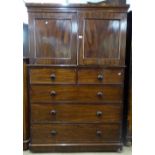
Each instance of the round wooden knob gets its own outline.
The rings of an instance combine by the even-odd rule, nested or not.
[[[102,92],[98,92],[97,95],[98,97],[102,97],[103,95],[103,93]]]
[[[56,79],[56,75],[55,74],[51,74],[50,77],[53,81],[54,80]]]
[[[50,94],[52,96],[56,96],[56,92],[55,91],[51,91]]]
[[[54,136],[58,133],[57,132],[56,130],[52,130],[51,133],[52,136]]]
[[[99,130],[97,130],[96,133],[97,136],[101,136],[102,134],[103,133]]]
[[[56,115],[57,111],[56,113],[56,110],[51,110],[50,113],[52,115]]]
[[[96,114],[98,117],[102,116],[103,112],[101,111],[97,111]]]
[[[103,79],[103,75],[100,74],[97,76],[98,80],[102,81]]]

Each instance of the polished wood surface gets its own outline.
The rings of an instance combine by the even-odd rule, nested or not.
[[[125,55],[126,37],[126,14],[128,7],[123,0],[109,0],[104,4],[100,5],[88,4],[71,4],[67,6],[56,4],[26,4],[28,9],[29,19],[29,33],[30,51],[29,80],[30,106],[31,135],[30,150],[36,152],[43,152],[47,151],[51,152],[92,151],[103,151],[107,150],[114,151],[122,149],[122,116],[124,84]]]
[[[88,0],[88,4],[94,5],[93,4],[103,5],[108,4],[117,5],[126,4],[126,0],[102,0],[104,1],[96,2],[89,2]]]
[[[128,104],[128,111],[127,124],[128,122],[127,128],[126,143],[127,145],[131,146],[132,144],[132,87],[130,86],[129,90],[128,94],[129,92],[128,102],[129,106]]]
[[[52,85],[48,86],[44,85],[35,85],[31,86],[31,102],[35,102],[54,101],[68,101],[66,100],[75,101],[102,101],[100,102],[107,101],[121,101],[123,96],[123,91],[122,87],[118,85],[114,86],[106,86],[108,85],[100,86],[94,86],[90,85],[84,86],[80,86],[64,85],[63,87],[60,85]]]
[[[23,150],[27,150],[28,149],[28,145],[30,140],[28,139],[30,139],[29,126],[30,126],[29,123],[29,103],[28,99],[29,101],[28,96],[29,98],[28,93],[28,81],[27,66],[27,61],[29,60],[25,59],[23,61]]]
[[[107,3],[105,6],[105,4],[101,5],[91,4],[73,3],[71,3],[68,5],[63,5],[59,3],[43,3],[45,4],[39,3],[26,3],[26,5],[28,9],[29,12],[36,12],[47,11],[48,9],[52,9],[67,8],[69,9],[74,8],[72,9],[77,8],[81,9],[85,8],[83,9],[91,8],[95,8],[99,9],[100,8],[105,9],[109,9],[105,11],[108,11],[110,9],[116,9],[118,11],[117,9],[119,9],[119,11],[123,11],[120,9],[123,9],[124,13],[128,8],[130,6],[125,3],[125,0],[109,0],[107,0],[112,2],[110,3],[116,3],[116,1],[120,1],[121,3],[118,5],[112,5]],[[39,11],[38,9],[39,7]]]
[[[31,105],[31,109],[33,112],[31,116],[32,123],[42,123],[46,122],[47,123],[60,122],[64,123],[62,122],[80,123],[79,122],[83,123],[92,122],[99,122],[97,123],[103,122],[107,122],[105,123],[112,122],[120,122],[121,118],[121,110],[122,112],[121,106],[117,106],[100,104],[95,105],[85,104],[83,103],[82,105],[73,103],[74,104],[60,104],[42,103],[36,103]]]
[[[119,131],[120,125],[118,124],[108,125],[107,123],[106,125],[100,124],[76,124],[72,125],[68,124],[51,124],[53,125],[47,124],[43,124],[45,125],[39,124],[35,124],[37,125],[32,125],[31,129],[32,131],[31,135],[32,137],[32,143],[39,144],[49,144],[56,143],[54,144],[61,143],[67,143],[78,142],[76,143],[85,142],[90,142],[88,143],[97,142],[102,142],[111,141],[116,142],[120,140],[120,138],[119,134],[120,130]]]
[[[91,69],[91,68],[89,69],[79,69],[78,74],[78,83],[83,84],[81,83],[97,84],[123,84],[124,74],[124,70],[122,69],[97,69],[99,68],[95,69]]]
[[[74,13],[59,13],[47,14],[41,13],[43,14],[35,14],[34,17],[34,21],[29,20],[32,25],[32,27],[30,30],[30,58],[34,57],[33,58],[35,63],[40,64],[68,64],[76,64],[76,51],[77,41],[76,32],[77,34],[76,14]]]
[[[118,142],[102,142],[98,143],[100,142],[94,143],[96,142],[91,143],[87,143],[81,142],[83,143],[72,143],[68,144],[66,143],[64,147],[64,144],[58,143],[60,144],[30,144],[29,146],[31,151],[35,153],[36,152],[42,153],[43,152],[49,152],[47,153],[54,152],[69,152],[67,153],[73,152],[77,153],[78,152],[87,152],[87,154],[89,149],[89,152],[110,152],[115,151],[120,152],[122,149],[122,143]]]
[[[80,53],[79,58],[79,64],[92,64],[109,65],[113,64],[117,65],[121,65],[124,64],[125,53],[126,27],[126,14],[124,13],[109,13],[102,11],[84,11],[79,13],[78,12],[80,26],[79,27],[79,35],[84,36],[79,41],[79,49]]]
[[[56,68],[45,68],[47,67],[39,69],[37,68],[30,69],[30,83],[44,83],[42,84],[48,83],[55,84],[60,83],[58,84],[67,83],[65,82],[70,83],[76,83],[76,69],[72,69],[68,68],[70,69]]]
[[[107,19],[109,20],[103,19],[102,18],[104,17],[98,17],[95,19],[92,17],[88,15],[88,19],[85,19],[84,24],[84,57],[89,58],[97,58],[97,59],[101,58],[110,59],[112,58],[117,59],[119,55],[119,33],[120,24],[119,20],[113,20]],[[94,13],[92,13],[93,15],[94,17]],[[113,42],[113,44],[110,43]]]
[[[93,68],[84,69],[78,68],[80,69],[74,68],[67,68],[69,69],[63,68],[57,68],[52,67],[48,68],[47,67],[43,67],[41,68],[34,68],[30,69],[30,83],[33,84],[72,84],[76,83],[83,84],[123,84],[124,74],[124,70],[122,69],[112,68],[114,69],[107,69],[99,68],[91,69]],[[78,77],[76,77],[77,75],[78,73]]]
[[[71,22],[70,20],[60,19],[50,19],[46,18],[48,19],[39,19],[35,21],[35,25],[36,27],[35,31],[36,39],[36,44],[38,45],[36,48],[37,54],[36,52],[36,57],[50,58],[51,56],[53,59],[62,58],[70,58],[71,56],[70,46],[71,44]]]

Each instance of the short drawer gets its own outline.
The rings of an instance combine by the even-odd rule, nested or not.
[[[118,124],[105,125],[101,124],[56,124],[33,124],[31,127],[31,143],[34,144],[50,144],[55,143],[53,144],[60,143],[70,143],[74,142],[78,143],[82,142],[86,142],[90,143],[95,142],[106,142],[110,141],[111,142],[115,142],[120,140],[120,125]]]
[[[122,111],[120,104],[119,106],[98,104],[97,105],[91,104],[85,104],[83,103],[79,104],[75,103],[71,104],[58,104],[42,103],[34,103],[36,104],[31,104],[31,111],[32,109],[31,118],[32,123],[37,123],[60,122],[75,122],[73,123],[83,122],[87,123],[88,122],[120,122],[121,120],[121,109]]]
[[[105,85],[100,86],[90,85],[85,86],[79,85],[81,86],[63,85],[53,85],[49,86],[45,85],[31,85],[31,89],[30,91],[31,95],[30,98],[32,102],[49,101],[91,101],[110,101],[121,102],[122,100],[122,96],[123,90],[121,86],[117,85],[113,86]]]
[[[67,69],[61,68],[31,68],[30,71],[30,83],[53,83],[51,84],[58,83],[75,83],[76,81],[76,69],[72,69],[66,68]]]
[[[78,72],[78,83],[82,83],[81,84],[85,83],[88,84],[86,83],[95,84],[122,84],[123,82],[124,74],[124,70],[122,69],[79,69]]]

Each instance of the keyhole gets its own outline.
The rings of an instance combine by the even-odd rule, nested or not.
[[[121,76],[121,74],[123,73],[119,72],[118,75]]]
[[[48,23],[48,21],[45,21],[46,26]]]

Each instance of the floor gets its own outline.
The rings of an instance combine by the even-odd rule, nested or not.
[[[125,155],[132,155],[132,147],[123,147],[123,151],[120,153],[32,153],[29,151],[25,151],[24,150],[23,155],[33,155],[31,154],[38,155],[51,155],[49,154],[56,155],[120,155],[118,154]]]

